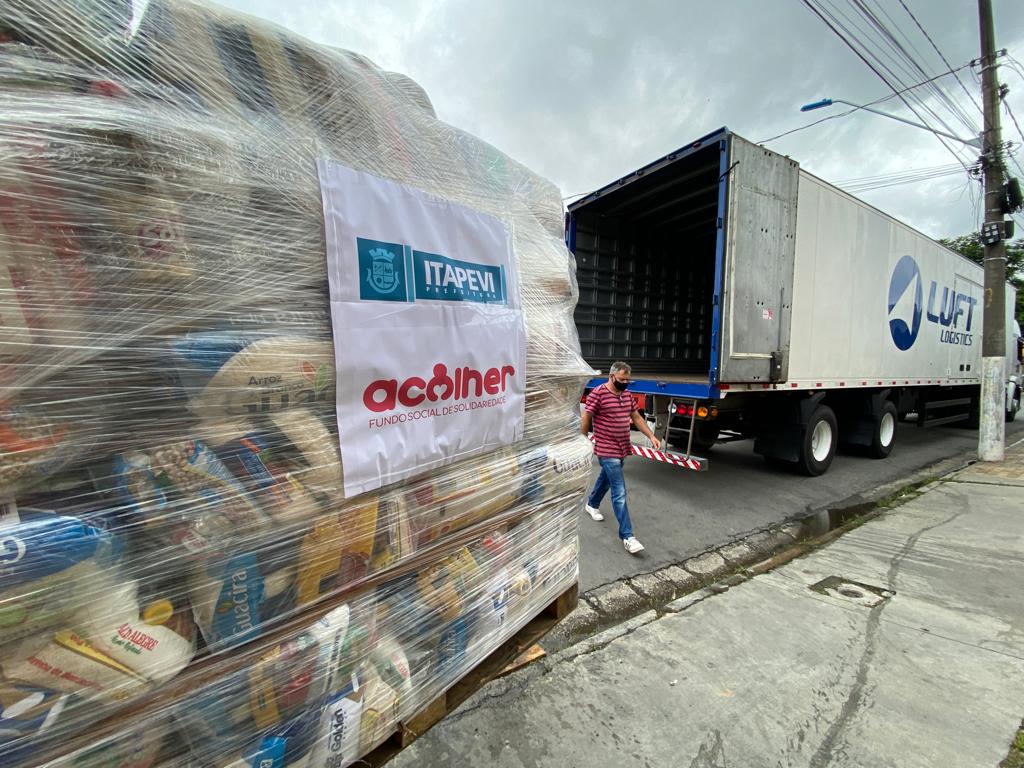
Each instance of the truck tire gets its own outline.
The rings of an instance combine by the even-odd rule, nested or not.
[[[818,405],[812,413],[802,434],[798,464],[799,469],[805,474],[811,476],[820,476],[826,472],[833,460],[838,442],[838,430],[836,417],[832,409],[825,405]]]
[[[1014,422],[1021,406],[1021,392],[1020,387],[1014,387],[1014,394],[1005,417],[1006,422]]]
[[[879,413],[875,416],[872,443],[869,450],[873,458],[882,459],[889,456],[894,446],[896,429],[898,418],[896,406],[892,402],[887,400],[883,405]]]

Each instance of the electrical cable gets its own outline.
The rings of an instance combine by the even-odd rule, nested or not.
[[[932,46],[943,62],[948,68],[952,68],[946,57],[941,51],[910,9],[903,0],[899,0],[900,4]],[[956,78],[962,89],[978,110],[979,112],[983,114],[982,106],[978,103],[975,97],[966,87],[966,86],[957,74]]]
[[[912,169],[885,174],[835,181],[834,185],[852,194],[856,194],[885,188],[941,178],[962,173],[962,167],[957,164],[949,164],[942,166]]]
[[[832,20],[828,19],[824,10],[818,8],[813,0],[801,0],[814,14],[818,16],[827,27],[843,41],[866,66],[896,94],[908,109],[924,124],[924,121],[921,116],[904,95],[898,93],[898,88],[893,84],[892,79],[899,79],[892,76],[888,77],[880,71],[878,66],[867,58],[866,53],[861,51],[848,36],[842,34],[837,25],[842,26],[838,19],[833,16]],[[957,152],[932,128],[925,124],[926,127],[967,171],[968,166]]]
[[[902,91],[890,94],[837,114],[828,116],[796,128],[789,130],[767,139],[757,142],[760,145],[806,129],[830,120],[844,117],[869,106],[873,106],[893,99],[903,93],[925,85],[933,81],[971,67],[973,62],[970,62],[954,69],[939,74],[929,79],[909,86]]]
[[[877,33],[885,47],[877,42],[873,43],[893,62],[890,66],[877,54],[873,55],[876,61],[887,72],[897,85],[905,85],[904,75],[916,79],[928,76],[928,72],[923,67],[897,38],[895,34],[867,5],[867,0],[849,0],[853,6]],[[927,89],[933,92],[934,97],[967,125],[969,132],[974,133],[975,129],[956,104],[936,84]],[[921,97],[915,95],[908,98],[913,99],[920,109],[927,113],[949,133],[954,133],[953,128]],[[913,49],[913,44],[906,35],[884,10],[880,9],[882,13],[903,36]],[[868,39],[852,39],[867,50]],[[905,75],[900,74],[896,69],[901,69]]]
[[[853,0],[854,5],[878,32],[886,43],[898,54],[897,60],[902,59],[904,68],[909,67],[910,74],[916,79],[929,74],[918,59],[923,58],[920,52],[900,26],[876,0],[879,12],[890,22],[887,26],[867,5],[867,0]],[[977,134],[977,128],[970,118],[950,96],[937,85],[933,85],[928,89],[936,100],[947,108],[967,129],[970,134]],[[920,105],[927,111],[949,132],[953,132],[951,126],[923,100]],[[912,54],[897,38],[897,33],[901,35],[913,52]]]

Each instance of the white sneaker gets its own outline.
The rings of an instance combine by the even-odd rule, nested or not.
[[[629,554],[637,554],[646,548],[634,537],[630,537],[623,540],[624,547]]]
[[[586,511],[594,521],[598,521],[599,522],[604,520],[604,516],[598,509],[593,507],[588,504],[584,507]]]

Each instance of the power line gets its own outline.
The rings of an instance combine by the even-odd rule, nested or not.
[[[1021,127],[1012,111],[1008,102],[1003,98],[1002,104],[1010,117],[1018,133],[1024,143],[1024,131],[1021,130]]]
[[[865,0],[853,0],[854,5],[878,32],[883,40],[897,55],[895,59],[903,69],[916,79],[929,74],[918,60],[921,56],[920,52],[900,26],[876,0],[879,11],[889,22],[888,27],[867,5]],[[967,129],[972,135],[978,132],[970,118],[950,96],[937,85],[932,85],[929,90],[937,101],[948,109]],[[952,132],[951,128],[940,115],[925,102],[921,100],[921,107],[930,113],[947,131]],[[906,42],[913,54],[897,38],[897,32]]]
[[[1024,169],[1016,157],[1018,150],[1013,148],[1012,142],[1009,142],[1007,146],[1006,156],[1010,158],[1011,162],[1024,177]]]
[[[836,181],[835,185],[851,193],[858,193],[895,186],[931,180],[962,173],[962,168],[957,164],[946,164],[946,165],[912,169],[907,169],[895,172]]]
[[[843,26],[839,20],[832,15],[832,20],[827,18],[825,12],[819,9],[812,0],[802,0],[805,5],[822,20],[829,29],[840,38],[871,71],[896,94],[908,109],[923,123],[921,116],[904,96],[898,92],[897,88],[891,80],[899,78],[893,73],[888,77],[882,73],[876,65],[868,59],[866,54],[857,48],[852,39],[858,39],[847,30],[847,35],[843,34],[836,25]],[[968,167],[963,160],[934,130],[925,125],[942,144],[967,171]],[[890,69],[883,64],[883,68]]]
[[[900,4],[911,18],[939,56],[947,68],[952,68],[946,57],[903,0],[899,0]],[[983,112],[982,108],[973,94],[967,88],[958,75],[956,75],[956,80],[960,84],[961,88],[978,110],[979,112]]]
[[[1005,60],[1006,65],[1008,69],[1019,77],[1024,81],[1024,66],[1004,48],[999,53]],[[1020,146],[1024,146],[1024,132],[1014,114],[1007,98],[1005,96],[1001,99],[1001,103],[1006,111],[1022,141]],[[1006,154],[1020,173],[1024,176],[1024,170],[1016,157],[1016,151],[1008,148]],[[979,76],[974,72],[972,67],[972,73],[977,80]]]
[[[905,169],[868,176],[846,179],[833,183],[840,185],[878,181],[882,181],[903,176],[939,174],[952,170],[960,172],[962,168],[957,164],[953,163],[942,165],[918,168]]]
[[[877,63],[890,75],[897,85],[905,85],[903,78],[897,71],[897,67],[915,79],[929,76],[927,71],[897,38],[895,33],[867,5],[866,0],[851,0],[852,4],[879,36],[881,43],[873,43],[892,61],[892,65],[886,64],[878,53],[873,55]],[[969,132],[974,133],[975,129],[966,116],[946,93],[935,84],[928,89],[939,103],[943,104],[959,119],[967,126]],[[912,97],[921,109],[929,114],[948,132],[952,133],[953,129],[926,101],[916,95]],[[917,51],[913,44],[883,8],[881,12],[904,38],[910,47]],[[867,39],[853,39],[868,52]]]
[[[895,98],[901,94],[972,66],[973,61],[939,74],[924,81],[908,86],[901,91],[884,96],[857,107],[838,114],[828,116],[799,127],[789,130],[757,143],[763,144],[806,129],[830,120],[844,117],[868,106],[873,106]]]
[[[1001,52],[1010,63],[1010,68],[1024,80],[1024,65],[1004,49]]]
[[[924,68],[897,38],[895,34],[866,4],[865,0],[852,0],[853,4],[876,31],[889,48],[897,53],[894,66],[887,65],[878,55],[873,56],[877,62],[899,86],[905,83],[896,69],[896,65],[918,77],[929,74]],[[971,121],[945,91],[936,84],[928,88],[938,103],[943,104],[966,126],[969,132],[975,133],[976,129]],[[918,109],[927,113],[948,131],[952,133],[952,129],[926,100],[917,95],[911,95],[907,99],[913,99],[917,107],[904,100],[908,107],[921,119]],[[881,12],[907,41],[911,48],[917,51],[913,44],[899,26],[882,8]],[[859,44],[866,52],[870,53],[866,41],[853,39],[847,40],[848,44]],[[894,83],[888,82],[891,88]]]

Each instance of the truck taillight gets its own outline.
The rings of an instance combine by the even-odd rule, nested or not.
[[[703,419],[707,418],[709,414],[709,409],[705,406],[699,406],[697,410],[697,416]]]
[[[718,409],[714,407],[712,408],[711,409],[711,418],[717,418],[718,414]]]
[[[674,415],[677,413],[678,409],[675,403],[670,403],[668,410],[670,414]]]

